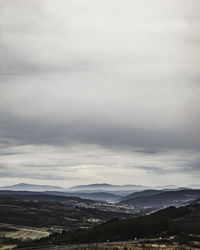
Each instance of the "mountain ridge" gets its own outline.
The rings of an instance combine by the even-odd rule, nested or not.
[[[34,184],[22,183],[18,183],[13,185],[0,187],[0,190],[20,190],[25,191],[27,190],[40,191],[38,190],[43,191],[64,190],[64,188],[62,187],[50,185],[42,185]]]
[[[64,187],[51,185],[43,185],[24,183],[19,183],[17,184],[4,186],[0,187],[0,190],[5,190],[32,191],[48,191],[75,192],[73,191],[80,192],[86,192],[84,193],[91,192],[107,192],[105,191],[115,192],[115,195],[123,195],[124,191],[124,195],[129,194],[136,192],[152,189],[153,190],[160,189],[158,190],[167,189],[177,189],[178,187],[174,185],[169,185],[153,187],[132,184],[120,185],[116,185],[105,183],[96,183],[85,185],[81,185],[68,187]]]

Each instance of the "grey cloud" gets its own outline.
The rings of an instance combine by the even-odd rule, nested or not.
[[[190,149],[199,150],[200,144],[200,139],[191,133],[175,131],[159,131],[155,129],[129,128],[125,126],[118,126],[114,124],[107,124],[106,121],[102,124],[97,124],[93,121],[78,121],[74,123],[53,124],[49,121],[46,122],[32,119],[23,119],[18,117],[1,114],[1,136],[9,139],[18,145],[29,144],[33,144],[66,145],[79,143],[92,144],[97,144],[101,146],[109,147],[117,149],[132,151],[147,154],[154,154],[162,150],[171,148],[178,149]],[[137,149],[137,147],[143,148],[143,150]]]
[[[7,156],[18,155],[25,154],[22,152],[0,152],[0,156]],[[7,145],[6,144],[6,146],[7,146]]]
[[[87,59],[79,60],[78,59],[73,61],[67,62],[64,64],[48,65],[48,63],[45,64],[33,62],[22,57],[22,58],[17,55],[15,55],[11,54],[4,51],[0,54],[4,59],[4,60],[0,62],[0,76],[1,80],[0,85],[3,82],[7,84],[10,82],[10,78],[12,77],[16,77],[22,75],[29,75],[48,74],[49,72],[54,73],[68,73],[72,72],[87,71],[92,69],[90,68],[94,68],[100,66],[101,64],[96,62],[92,62]]]
[[[198,175],[199,177],[200,173],[200,160],[196,161],[190,162],[188,164],[184,166],[181,170],[182,171],[188,174],[194,175]]]
[[[158,175],[162,175],[176,173],[177,169],[176,171],[167,169],[164,169],[160,167],[145,166],[141,166],[139,167],[138,168],[138,169],[143,170],[147,173],[152,173]]]
[[[59,169],[62,170],[62,168],[67,166],[54,165],[48,164],[50,165],[34,165],[28,164],[24,166],[22,165],[10,165],[5,162],[5,165],[1,164],[0,167],[0,178],[15,178],[28,179],[49,180],[67,180],[67,176],[65,176],[59,173]],[[78,177],[76,178],[70,177],[70,179],[78,179]],[[70,170],[71,169],[67,170],[70,171]]]
[[[34,172],[28,171],[30,172],[24,171],[25,172],[21,171],[19,172],[18,168],[16,172],[14,170],[10,171],[6,170],[0,170],[0,178],[13,178],[28,179],[45,180],[66,180],[66,177],[62,176],[56,176],[53,174],[41,174],[41,173],[37,171],[38,172]]]
[[[174,174],[183,173],[189,175],[194,175],[199,176],[200,174],[200,161],[194,162],[187,162],[182,166],[170,168],[170,166],[167,168],[158,167],[148,166],[140,166],[136,168],[144,170],[147,173],[152,173],[158,175]]]

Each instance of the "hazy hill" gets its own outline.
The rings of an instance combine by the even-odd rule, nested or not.
[[[41,191],[39,192],[48,191],[52,191],[65,192],[72,193],[70,192],[79,193],[91,193],[104,192],[108,192],[112,193],[116,195],[126,195],[130,194],[134,192],[143,191],[149,189],[153,189],[153,190],[157,189],[161,190],[162,189],[168,189],[172,190],[173,189],[177,189],[177,187],[173,185],[167,186],[151,187],[139,185],[113,185],[105,183],[97,184],[82,185],[69,187],[70,188],[64,188],[59,186],[45,185],[40,185],[23,183],[19,183],[19,184],[7,186],[0,187],[0,190],[4,190],[23,191]]]
[[[74,186],[69,188],[65,188],[57,186],[45,185],[40,185],[23,183],[19,183],[19,184],[7,186],[0,187],[0,190],[4,190],[23,191],[40,191],[38,192],[48,191],[67,192],[66,196],[70,193],[75,193],[79,194],[78,197],[81,197],[89,195],[89,193],[108,193],[108,192],[113,194],[113,197],[110,195],[107,195],[108,198],[110,196],[110,198],[103,199],[103,200],[110,201],[114,201],[121,197],[120,196],[129,194],[133,192],[140,191],[148,188],[148,187],[136,185],[113,185],[105,183],[99,184],[82,185],[78,186]],[[98,196],[94,199],[96,200],[101,200]],[[93,200],[95,195],[91,195],[91,196]],[[80,193],[85,193],[85,195],[80,195]],[[114,195],[119,196],[114,198]],[[105,198],[105,194],[104,197]]]
[[[190,190],[189,188],[181,187],[180,188],[172,189],[163,189],[159,190],[153,189],[143,190],[145,191],[134,192],[128,195],[124,196],[120,199],[120,201],[124,201],[137,198],[138,197],[143,197],[150,196],[165,192],[172,191],[186,190]]]
[[[139,191],[145,190],[150,188],[146,186],[134,185],[113,185],[105,183],[101,183],[103,184],[94,184],[86,185],[74,186],[70,188],[69,187],[69,191],[77,192],[82,193],[80,192],[87,193],[91,193],[104,192],[108,192],[112,193],[116,195],[121,195],[119,196],[127,195],[134,192]]]
[[[99,184],[94,184],[74,186],[69,188],[65,188],[57,186],[45,185],[41,185],[22,183],[18,184],[9,186],[0,187],[0,190],[21,191],[44,192],[48,192],[48,194],[64,196],[69,197],[67,196],[72,196],[79,197],[85,199],[89,199],[97,201],[114,202],[132,199],[138,197],[159,193],[164,190],[159,190],[151,187],[151,192],[149,187],[140,185],[113,185],[105,183]],[[177,186],[163,186],[166,192],[166,187],[170,188],[174,188]],[[124,198],[123,196],[128,196]]]
[[[124,196],[120,199],[121,203],[123,201],[125,201],[137,198],[138,197],[144,197],[153,195],[158,194],[165,191],[161,190],[153,190],[149,189],[151,190],[146,190],[132,193],[126,196]]]
[[[8,186],[6,186],[0,187],[0,190],[5,190],[22,191],[64,191],[65,189],[61,187],[48,185],[39,185],[23,183],[19,183],[19,184]]]
[[[154,189],[176,189],[179,187],[175,185],[165,185],[163,186],[155,186]]]
[[[101,183],[103,184],[94,184],[84,185],[74,186],[69,189],[78,190],[91,190],[89,189],[96,190],[133,190],[137,189],[139,190],[143,190],[149,187],[145,186],[137,185],[113,185],[105,183]]]
[[[121,204],[130,205],[142,208],[149,209],[149,211],[153,211],[153,210],[168,206],[180,206],[190,204],[191,202],[200,198],[200,190],[194,190],[186,189],[188,190],[168,191],[163,191],[157,194],[148,195],[148,191],[146,196],[137,196],[137,194],[135,198],[126,199],[118,203]],[[134,197],[134,193],[132,196]],[[145,194],[145,193],[146,192],[142,193]]]

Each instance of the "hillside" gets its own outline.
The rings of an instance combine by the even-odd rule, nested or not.
[[[139,208],[142,208],[148,211],[152,211],[157,210],[164,207],[171,206],[181,206],[190,204],[191,202],[196,200],[200,198],[200,190],[192,190],[188,189],[186,190],[170,191],[160,192],[157,194],[142,196],[137,197],[136,193],[136,198],[132,198],[127,200],[122,200],[119,204],[124,205],[135,206]],[[133,196],[131,197],[134,197],[134,193]]]
[[[115,194],[108,192],[93,192],[89,193],[79,192],[81,193],[73,192],[59,192],[49,191],[45,193],[56,195],[67,196],[65,197],[70,196],[78,197],[84,199],[88,199],[96,201],[113,202],[115,202],[119,200],[123,196]]]
[[[105,221],[118,217],[123,218],[130,217],[130,214],[111,211],[97,210],[99,209],[82,206],[81,199],[73,201],[72,198],[68,204],[66,199],[65,202],[58,202],[47,199],[45,201],[33,199],[29,199],[22,200],[9,197],[0,197],[0,223],[12,224],[17,225],[35,227],[39,228],[44,227],[48,228],[53,226],[57,226],[63,229],[75,229],[83,227],[90,227],[99,223]]]
[[[91,200],[87,199],[82,199],[78,197],[69,196],[69,197],[58,195],[52,195],[39,192],[20,191],[0,191],[0,200],[16,200],[27,201],[25,200],[32,201],[51,202],[61,203],[67,205],[75,205],[80,203],[83,204],[91,204],[95,203]]]
[[[177,207],[171,207],[161,210],[150,215],[145,216],[126,219],[115,219],[94,227],[90,229],[86,230],[79,230],[75,232],[64,232],[61,234],[54,234],[46,238],[33,242],[29,242],[29,245],[43,245],[48,244],[49,240],[54,244],[70,244],[91,243],[95,242],[118,241],[126,241],[131,240],[135,238],[144,238],[167,237],[174,235],[187,238],[186,236],[191,234],[196,235],[200,235],[200,204],[193,204],[185,207],[175,208]]]
[[[123,196],[120,200],[120,202],[125,201],[126,201],[137,198],[138,197],[144,197],[153,195],[158,194],[165,191],[161,190],[153,190],[149,189],[147,190],[141,191],[132,193],[126,196]]]

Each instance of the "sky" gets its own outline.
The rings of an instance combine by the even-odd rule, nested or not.
[[[200,62],[200,4],[199,0],[74,0],[0,0],[0,182],[2,186],[21,182],[67,186],[94,183],[127,184],[136,184],[153,186],[173,184],[181,186],[198,185],[200,174]]]

